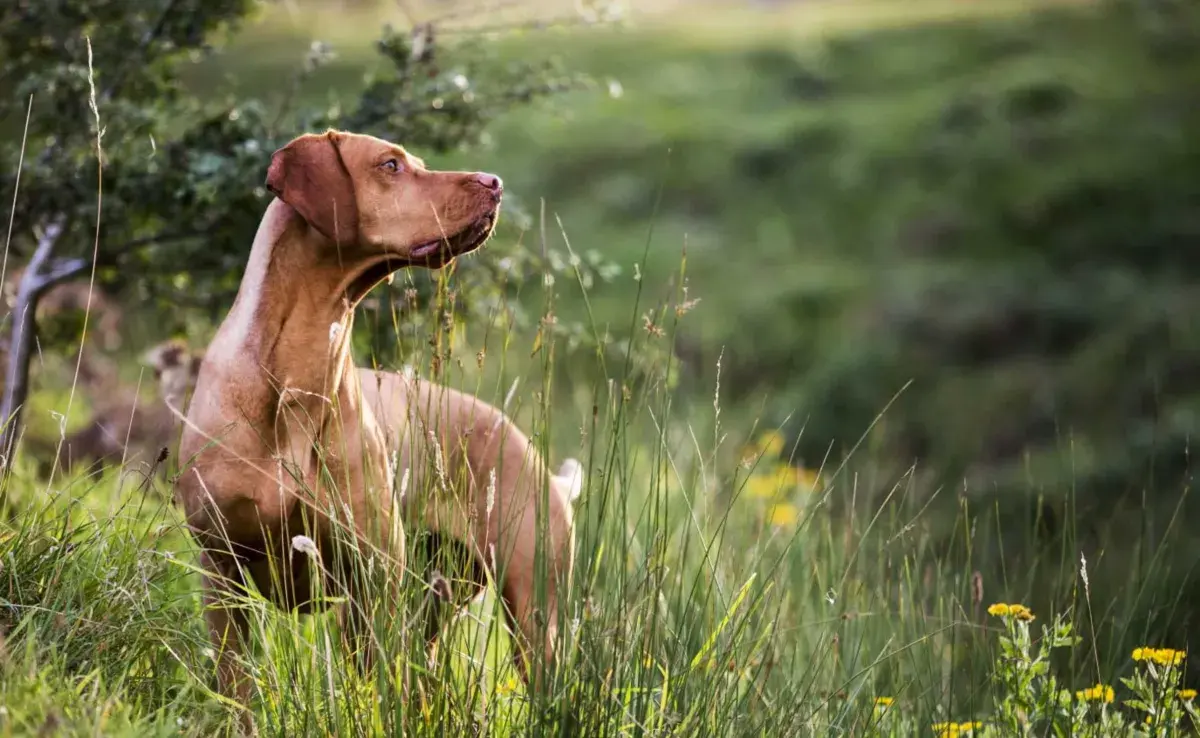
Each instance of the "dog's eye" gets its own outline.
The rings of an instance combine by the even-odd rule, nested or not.
[[[390,159],[382,163],[381,167],[390,173],[396,173],[400,171],[400,165],[397,159]]]

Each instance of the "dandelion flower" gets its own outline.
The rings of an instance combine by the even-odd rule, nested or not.
[[[1010,610],[1010,615],[1015,618],[1022,621],[1027,622],[1033,621],[1035,617],[1030,609],[1023,605],[1019,604],[1013,604],[1009,606]]]
[[[1111,703],[1115,700],[1115,692],[1112,686],[1101,684],[1076,692],[1077,698],[1083,701]]]
[[[773,506],[768,515],[768,520],[771,525],[777,527],[792,527],[796,525],[800,518],[800,511],[795,505],[788,503],[781,503]]]
[[[1179,691],[1178,694],[1179,699],[1186,701],[1190,701],[1194,700],[1197,696],[1197,690],[1188,688],[1190,689],[1184,689]]]
[[[997,603],[989,606],[987,611],[989,615],[1000,617],[1004,617],[1010,614],[1011,610],[1009,605],[1002,603]]]
[[[1177,666],[1181,664],[1186,657],[1187,652],[1169,648],[1139,647],[1132,652],[1133,660],[1140,662],[1142,661],[1153,662],[1163,666]]]
[[[757,474],[752,476],[746,481],[745,486],[746,494],[750,497],[756,499],[770,499],[775,497],[779,490],[779,486],[774,478],[770,476]]]
[[[1156,661],[1161,664],[1167,666],[1176,666],[1180,665],[1186,656],[1186,652],[1168,648],[1160,649],[1156,655]]]
[[[506,679],[496,685],[497,692],[501,694],[512,694],[518,689],[519,685],[516,677],[511,675]]]
[[[766,456],[776,457],[783,451],[784,445],[784,436],[778,431],[773,430],[762,434],[757,440],[755,446],[757,451]]]
[[[876,707],[886,708],[892,706],[894,703],[894,698],[889,696],[881,696],[875,698],[875,703]]]
[[[983,723],[980,721],[966,721],[961,723],[949,722],[943,722],[935,723],[931,726],[937,738],[957,738],[964,735],[973,735],[975,731],[983,729]]]

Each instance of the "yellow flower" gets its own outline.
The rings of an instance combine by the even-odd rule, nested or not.
[[[1112,703],[1115,698],[1115,692],[1112,686],[1101,684],[1076,692],[1076,697],[1082,701],[1090,701]]]
[[[506,680],[497,684],[497,692],[501,694],[512,694],[518,689],[519,685],[517,678],[514,676],[509,676]]]
[[[1035,619],[1035,617],[1031,611],[1026,606],[1019,604],[1013,604],[1009,606],[1011,616],[1022,621],[1029,622]]]
[[[875,706],[878,708],[888,708],[894,704],[894,698],[886,696],[875,697]]]
[[[1179,698],[1184,701],[1190,701],[1196,698],[1197,694],[1197,690],[1188,688],[1190,689],[1179,690],[1178,694]]]
[[[1031,610],[1025,606],[1020,604],[1014,604],[996,603],[988,607],[988,613],[993,616],[1004,618],[1010,617],[1027,622],[1036,619]]]
[[[781,453],[784,447],[784,437],[779,431],[773,430],[760,435],[757,440],[755,446],[756,450],[765,456],[776,457]]]
[[[757,499],[770,499],[776,496],[779,488],[774,479],[768,476],[762,475],[753,475],[745,483],[746,492],[749,497]]]
[[[1186,657],[1187,652],[1168,648],[1140,647],[1133,651],[1132,657],[1136,661],[1151,661],[1163,666],[1179,666]]]
[[[773,506],[770,510],[768,516],[768,521],[772,526],[781,527],[792,527],[796,525],[800,518],[800,511],[795,505],[788,503],[780,503]]]
[[[817,489],[819,484],[819,472],[805,468],[801,468],[797,470],[797,483],[811,491]]]
[[[1180,665],[1186,656],[1186,652],[1168,648],[1159,649],[1156,660],[1162,665],[1173,666]]]
[[[967,721],[962,723],[948,722],[941,722],[933,724],[932,728],[937,738],[957,738],[963,735],[973,734],[974,731],[982,729],[983,725],[982,721]]]

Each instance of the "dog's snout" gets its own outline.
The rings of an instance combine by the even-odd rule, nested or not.
[[[473,175],[474,180],[486,188],[494,191],[498,193],[502,191],[503,185],[501,178],[496,175],[484,172],[478,172]]]

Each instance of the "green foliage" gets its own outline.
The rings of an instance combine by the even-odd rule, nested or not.
[[[1058,547],[1068,519],[1079,521],[1078,541],[1122,560],[1114,578],[1145,555],[1119,542],[1130,524],[1158,534],[1195,518],[1195,500],[1178,498],[1191,476],[1191,440],[1199,429],[1197,293],[1195,181],[1200,167],[1200,23],[1195,2],[1104,2],[1094,6],[984,22],[957,22],[835,36],[822,44],[743,44],[733,31],[719,46],[672,34],[560,40],[595,77],[620,79],[621,96],[574,99],[568,118],[517,113],[497,125],[495,136],[537,142],[496,153],[508,182],[545,192],[575,244],[603,243],[612,259],[625,266],[648,254],[642,272],[661,283],[686,244],[691,295],[701,301],[677,345],[694,403],[707,406],[720,357],[721,390],[730,421],[762,413],[785,429],[804,465],[838,467],[862,439],[852,465],[886,488],[913,466],[912,491],[933,498],[930,514],[948,525],[960,504],[1002,513],[1007,537],[988,556]],[[587,297],[598,322],[615,321],[637,285],[623,280]],[[1174,583],[1183,588],[1200,551],[1188,535],[1173,549]],[[568,294],[558,302],[564,317],[584,310]]]
[[[376,46],[384,63],[346,104],[314,105],[293,94],[273,104],[254,98],[202,102],[180,84],[180,67],[211,51],[210,40],[217,32],[235,29],[255,4],[252,0],[208,2],[100,1],[23,3],[0,19],[0,84],[15,92],[0,101],[0,117],[8,134],[0,148],[5,193],[14,193],[23,154],[11,249],[17,258],[29,256],[37,228],[62,216],[66,223],[57,255],[91,257],[99,202],[103,211],[96,261],[103,282],[127,297],[158,300],[161,307],[215,310],[227,306],[238,283],[247,250],[270,196],[262,185],[269,154],[300,132],[336,126],[403,142],[417,152],[436,153],[471,145],[493,118],[511,108],[580,85],[583,80],[546,65],[494,65],[486,56],[459,54],[436,43],[433,28],[422,28],[412,37],[388,28]],[[307,54],[296,58],[286,86],[295,93],[331,55],[331,50],[316,42]],[[104,164],[101,200],[96,159],[97,124],[100,128]],[[91,39],[94,86],[89,79],[87,40]],[[21,154],[26,111],[29,115],[26,150]],[[480,277],[470,285],[494,284],[496,280]],[[480,295],[480,301],[493,306],[495,296]]]
[[[575,417],[550,404],[549,378],[528,370],[530,346],[510,333],[518,310],[539,329],[537,360],[553,371],[554,341],[589,340],[617,325],[636,329],[617,338],[637,356],[678,345],[696,374],[684,378],[696,401],[663,393],[674,365],[649,362],[642,387],[607,366],[571,364],[613,383],[566,385],[588,458],[588,487],[579,510],[579,581],[564,630],[570,657],[547,695],[529,695],[512,680],[491,597],[455,624],[431,671],[438,687],[421,709],[400,701],[395,671],[358,676],[337,651],[335,623],[277,613],[254,595],[256,708],[268,735],[345,734],[404,726],[411,735],[484,730],[493,735],[644,732],[666,735],[855,735],[980,734],[1167,735],[1194,718],[1185,668],[1125,656],[1140,642],[1176,643],[1192,611],[1181,583],[1196,553],[1172,512],[1193,426],[1194,269],[1187,247],[1194,232],[1197,60],[1190,3],[1121,2],[1087,15],[1054,15],[982,26],[953,25],[840,39],[821,49],[701,48],[684,40],[642,36],[555,40],[598,73],[619,76],[624,95],[571,97],[573,121],[516,111],[489,128],[506,146],[462,155],[449,140],[475,137],[490,118],[463,110],[440,140],[430,95],[489,89],[503,105],[522,102],[478,81],[504,65],[438,67],[434,78],[409,75],[389,57],[365,88],[351,78],[335,98],[299,83],[280,100],[202,106],[198,114],[164,115],[158,153],[176,151],[184,195],[218,202],[243,168],[260,176],[268,152],[219,146],[362,113],[383,126],[405,126],[386,90],[429,101],[412,116],[414,136],[429,136],[451,162],[484,160],[520,193],[549,193],[544,246],[511,248],[510,233],[448,283],[420,278],[380,294],[359,347],[381,356],[435,353],[422,342],[472,310],[470,358],[457,378],[499,405],[514,378],[545,391],[511,413],[548,447],[574,444]],[[128,511],[129,486],[74,487],[50,507],[30,503],[45,492],[24,476],[9,487],[8,520],[0,528],[0,594],[8,653],[0,664],[2,703],[31,705],[20,717],[0,716],[0,728],[29,733],[53,718],[67,732],[121,734],[216,734],[228,723],[211,692],[191,552],[170,508]],[[164,290],[173,302],[234,287],[233,227],[214,242],[212,275],[126,286]],[[1088,621],[1056,617],[1039,633],[1023,619],[986,620],[974,585]],[[757,394],[769,396],[767,428],[799,416],[744,463],[728,428],[758,411]],[[1051,524],[1026,518],[1030,491],[1072,503],[1053,517],[1058,551],[1033,547]],[[415,666],[424,661],[395,623],[382,629],[389,652]],[[159,243],[121,258],[167,270],[178,255]],[[914,380],[843,469],[839,459],[907,381]],[[930,488],[968,480],[957,506],[926,507]],[[1099,551],[1086,609],[1076,561],[1081,548]],[[687,234],[687,282],[661,287]],[[707,416],[720,347],[722,422]],[[165,531],[177,564],[157,566],[159,541],[145,531]],[[520,287],[521,277],[551,273],[562,291]],[[565,285],[614,279],[582,301]],[[392,57],[413,56],[407,37],[384,37]],[[560,215],[580,263],[574,265],[554,218]],[[539,299],[562,319],[530,318]],[[177,152],[186,137],[213,159]],[[91,238],[85,227],[70,242],[86,254]],[[679,308],[701,298],[675,335]],[[88,137],[80,133],[78,161],[88,167]],[[149,220],[129,240],[162,227]],[[917,457],[918,474],[896,475]]]

